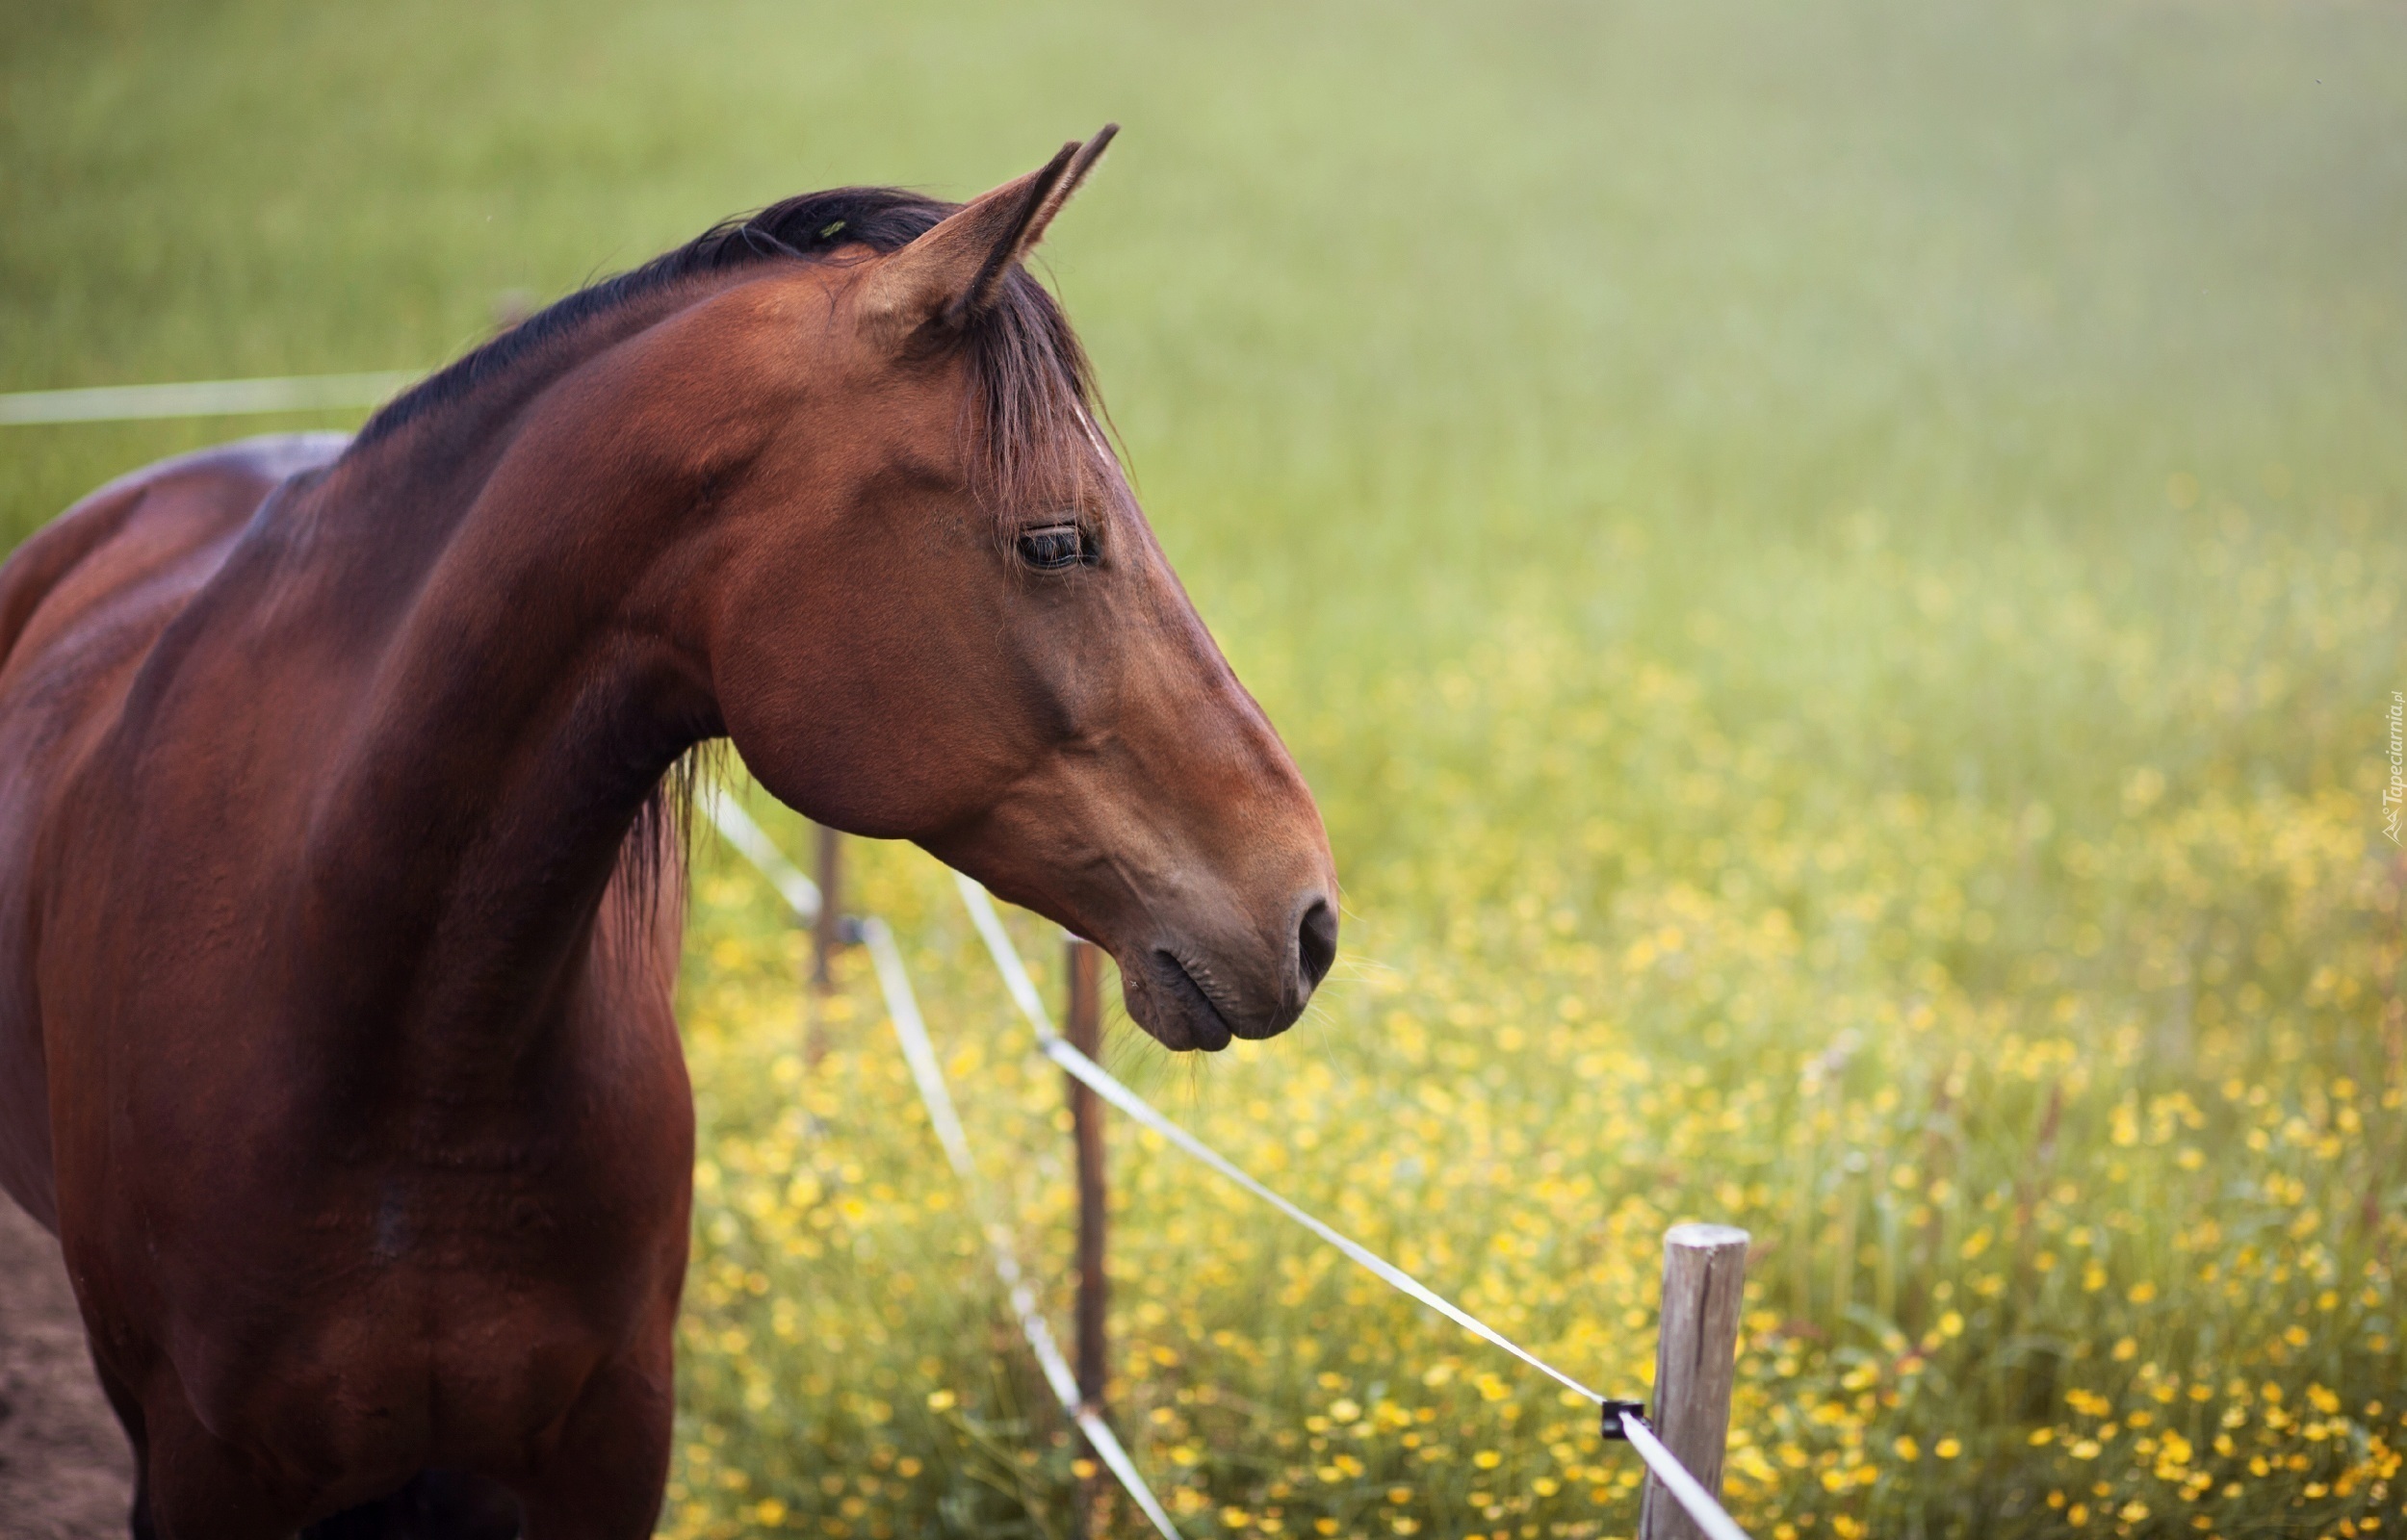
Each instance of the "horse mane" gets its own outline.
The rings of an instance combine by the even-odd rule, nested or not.
[[[779,263],[822,261],[840,247],[865,244],[881,254],[899,249],[963,206],[907,191],[882,187],[850,187],[799,194],[748,216],[724,220],[689,242],[637,267],[577,291],[479,346],[386,403],[360,428],[353,445],[364,449],[516,368],[603,316],[691,278]],[[1058,480],[1065,462],[1096,451],[1088,425],[1101,415],[1087,355],[1056,300],[1022,266],[1012,267],[990,306],[967,319],[958,341],[973,374],[968,428],[977,493],[997,513]]]
[[[386,403],[358,430],[352,448],[364,449],[527,365],[600,318],[689,279],[780,263],[823,261],[843,245],[866,244],[882,255],[906,245],[962,206],[893,187],[850,187],[805,193],[719,224],[642,265],[577,291],[482,344]],[[1060,483],[1068,466],[1102,450],[1091,425],[1101,416],[1088,357],[1056,300],[1023,267],[1013,266],[991,305],[968,319],[957,341],[970,365],[972,388],[965,406],[973,492],[999,517]],[[718,744],[702,744],[680,757],[643,804],[622,846],[616,880],[626,886],[637,924],[658,915],[663,899],[677,899],[694,834],[693,800],[703,782],[717,772]]]

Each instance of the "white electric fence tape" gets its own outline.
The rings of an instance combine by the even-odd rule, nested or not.
[[[984,888],[969,878],[955,875],[964,901],[1020,1006],[1037,1032],[1041,1051],[1131,1117],[1299,1223],[1388,1284],[1587,1399],[1600,1403],[1607,1398],[1535,1355],[1432,1291],[1406,1272],[1270,1189],[1163,1115],[1055,1033],[1032,987],[1022,989],[1028,977]]]
[[[861,937],[868,951],[896,1038],[942,1147],[967,1192],[1014,1314],[1049,1388],[1097,1454],[1166,1540],[1183,1540],[1108,1424],[1082,1401],[1074,1375],[1045,1320],[1020,1263],[1012,1236],[999,1222],[978,1171],[890,927],[873,915],[861,920]],[[821,900],[817,886],[789,862],[743,809],[717,788],[706,794],[707,808],[719,831],[768,878],[803,920],[815,920]]]
[[[1520,1347],[1375,1253],[1271,1190],[1158,1111],[1060,1036],[984,886],[956,872],[957,888],[1013,1000],[1035,1031],[1040,1052],[1129,1116],[1316,1235],[1386,1283],[1588,1399],[1602,1405],[1608,1399]],[[945,1151],[975,1199],[983,1200],[964,1134],[890,932],[883,922],[869,917],[862,927],[898,1038]],[[990,1221],[986,1231],[1020,1322],[1053,1389],[1101,1456],[1166,1537],[1178,1538],[1109,1428],[1079,1403],[1074,1379],[1024,1284],[1007,1233]],[[1622,1435],[1685,1511],[1712,1540],[1750,1540],[1636,1413],[1622,1413]],[[734,802],[714,791],[709,805],[718,827],[785,892],[778,867],[808,885]]]
[[[1667,1490],[1676,1499],[1691,1519],[1713,1540],[1749,1540],[1748,1536],[1659,1439],[1643,1419],[1634,1412],[1623,1411],[1620,1420],[1623,1434]]]
[[[379,405],[423,375],[413,372],[371,372],[189,382],[0,394],[0,424],[32,424],[242,415],[292,411],[368,407]]]
[[[704,793],[712,823],[768,880],[806,924],[817,921],[823,900],[817,885],[787,860],[777,846],[742,808],[718,787],[712,786]]]
[[[1016,1005],[1032,1023],[1043,1054],[1133,1118],[1329,1243],[1385,1282],[1593,1402],[1606,1398],[1516,1345],[1371,1251],[1273,1192],[1150,1105],[1058,1035],[984,887],[956,873],[962,895]],[[379,405],[421,375],[405,371],[0,394],[0,425],[238,415]],[[1108,1424],[1081,1402],[1072,1374],[1023,1279],[1006,1231],[988,1219],[983,1225],[1016,1314],[1052,1391],[1135,1502],[1168,1540],[1180,1539]],[[871,917],[862,926],[901,1046],[949,1161],[975,1197],[982,1194],[966,1141],[889,929]],[[804,922],[816,921],[822,900],[817,885],[787,860],[757,823],[721,789],[705,795],[713,825],[766,877]],[[1625,1435],[1659,1478],[1713,1540],[1748,1539],[1636,1414],[1623,1414]]]
[[[1603,1403],[1608,1399],[1537,1356],[1436,1294],[1398,1268],[1274,1192],[1152,1107],[1055,1032],[1052,1022],[985,888],[958,872],[955,882],[974,924],[1002,976],[1008,992],[1034,1028],[1043,1053],[1134,1119],[1333,1245],[1380,1279],[1593,1402]],[[1661,1481],[1712,1540],[1749,1539],[1636,1413],[1620,1417],[1625,1436]]]
[[[1007,1230],[995,1219],[961,1124],[890,928],[879,918],[862,920],[862,937],[869,952],[904,1056],[948,1159],[977,1207],[997,1272],[1006,1287],[1012,1308],[1051,1390],[1100,1458],[1167,1540],[1181,1540],[1167,1513],[1158,1504],[1110,1426],[1082,1401],[1073,1373],[1061,1353],[1020,1266],[1015,1245]]]

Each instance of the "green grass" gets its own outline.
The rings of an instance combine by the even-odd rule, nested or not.
[[[1347,963],[1298,1035],[1196,1066],[1121,1040],[1114,1061],[1229,1145],[1604,1382],[1643,1379],[1658,1232],[1675,1218],[1732,1219],[1757,1232],[1731,1497],[1758,1533],[2355,1533],[2396,1507],[2407,1080],[2399,855],[2380,834],[2388,703],[2407,682],[2407,18],[2376,4],[1732,4],[965,8],[43,6],[0,20],[0,389],[432,365],[477,338],[507,291],[549,296],[794,190],[875,179],[967,195],[1112,116],[1127,133],[1048,247],[1173,559],[1321,795],[1347,885]],[[706,855],[686,1001],[709,1146],[673,1529],[1062,1533],[1069,1466],[857,975],[832,1008],[835,1053],[815,1070],[796,1059],[789,938],[763,889]],[[1120,1415],[1192,1533],[1585,1536],[1628,1531],[1627,1470],[1545,1394],[1407,1307],[1382,1302],[1140,1141],[1119,1141]],[[979,1142],[1041,1253],[1062,1254],[1054,1081],[1030,1069],[928,862],[866,852],[865,891],[907,931]],[[0,531],[20,537],[106,476],[259,421],[0,430]]]

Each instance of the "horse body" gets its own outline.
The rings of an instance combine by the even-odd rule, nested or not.
[[[408,606],[377,604],[351,580],[373,564],[288,558],[343,488],[324,485],[341,441],[259,443],[179,461],[90,499],[13,566],[0,611],[27,615],[0,675],[0,744],[12,919],[0,941],[9,1192],[61,1232],[105,1382],[140,1445],[148,1502],[211,1517],[252,1509],[268,1534],[391,1492],[427,1467],[527,1478],[553,1463],[584,1422],[614,1442],[623,1471],[666,1433],[673,1391],[668,1336],[685,1260],[691,1116],[670,1006],[679,908],[674,892],[643,892],[611,860],[627,829],[604,830],[599,884],[559,937],[549,898],[575,859],[573,831],[445,840],[443,792],[508,813],[511,754],[468,754],[447,737],[440,767],[379,760],[404,728],[389,686],[410,678]],[[359,837],[398,776],[421,809],[400,841]],[[439,596],[441,584],[384,567],[384,581]],[[506,706],[504,670],[475,670]],[[554,851],[548,869],[522,859],[537,843]],[[460,660],[489,656],[456,631]]]
[[[1112,949],[1139,1021],[1175,1048],[1282,1029],[1325,971],[1335,936],[1327,849],[1302,781],[1185,603],[1084,412],[1074,342],[1017,263],[1100,144],[960,209],[871,191],[802,199],[546,315],[382,413],[358,438],[271,439],[167,463],[91,497],[0,568],[0,1187],[60,1234],[103,1380],[137,1447],[139,1534],[276,1537],[371,1502],[391,1533],[648,1534],[665,1475],[694,1134],[671,1007],[683,888],[660,788],[692,745],[727,735],[771,793],[856,834],[906,837]]]

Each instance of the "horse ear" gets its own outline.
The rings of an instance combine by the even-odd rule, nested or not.
[[[1013,264],[1023,258],[1093,167],[1118,129],[1109,123],[1087,143],[1068,142],[1042,167],[992,191],[960,209],[904,247],[880,260],[869,276],[860,306],[863,326],[891,346],[902,346],[930,326],[956,329],[994,303]]]
[[[1095,136],[1078,147],[1058,182],[1043,202],[1021,242],[1014,260],[1022,258],[1039,243],[1055,216],[1081,186],[1119,131],[1119,124],[1107,122]]]

